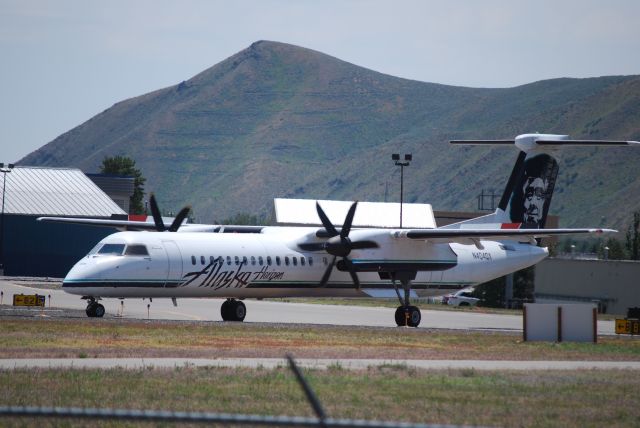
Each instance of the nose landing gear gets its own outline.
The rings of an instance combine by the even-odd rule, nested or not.
[[[221,310],[221,316],[224,321],[243,321],[246,315],[246,308],[245,304],[241,301],[236,300],[231,298],[222,303]]]
[[[95,317],[99,318],[103,317],[105,313],[105,309],[103,305],[99,304],[94,297],[87,298],[88,302],[86,309],[86,313],[88,317]]]

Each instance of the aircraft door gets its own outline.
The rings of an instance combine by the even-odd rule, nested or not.
[[[165,287],[177,286],[183,274],[183,262],[180,250],[174,241],[163,240],[162,242],[167,254],[168,266],[168,270]]]

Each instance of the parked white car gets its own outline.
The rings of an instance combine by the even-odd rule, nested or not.
[[[473,297],[472,296],[473,289],[464,289],[456,292],[457,293],[447,295],[443,297],[443,304],[454,306],[476,306],[480,299]]]

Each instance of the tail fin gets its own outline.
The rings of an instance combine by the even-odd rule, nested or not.
[[[547,217],[559,169],[557,160],[552,156],[558,148],[565,146],[638,146],[640,143],[633,141],[611,141],[569,140],[567,135],[533,134],[518,135],[515,140],[452,140],[451,144],[482,145],[514,145],[521,150],[510,176],[497,209],[494,213],[484,216],[454,224],[444,227],[455,228],[460,228],[470,224],[491,224],[503,228],[523,228],[532,229],[545,227]]]

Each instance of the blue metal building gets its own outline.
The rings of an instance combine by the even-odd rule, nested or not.
[[[37,218],[43,216],[105,218],[126,218],[126,213],[84,174],[79,169],[30,167],[17,166],[0,174],[0,185],[3,191],[2,205],[3,209],[0,215],[0,261],[3,265],[5,276],[31,276],[64,277],[68,270],[92,248],[102,238],[116,231],[115,229],[66,224],[38,222]]]

